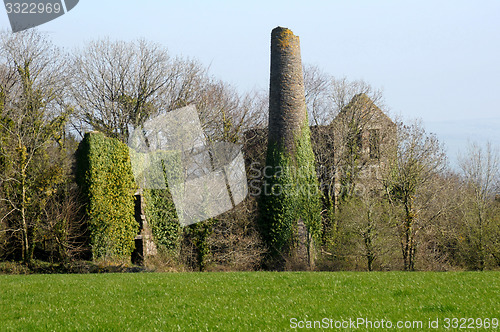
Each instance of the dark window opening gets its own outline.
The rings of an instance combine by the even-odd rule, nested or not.
[[[358,151],[361,151],[363,147],[362,140],[362,134],[360,130],[356,135],[355,140],[356,140],[356,144]]]
[[[377,159],[381,158],[380,157],[380,137],[379,130],[377,129],[372,129],[370,130],[369,131],[369,148],[370,158]]]

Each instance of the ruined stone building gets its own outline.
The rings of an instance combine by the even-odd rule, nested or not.
[[[138,234],[134,237],[135,248],[132,254],[132,262],[135,264],[141,264],[144,262],[144,258],[148,256],[153,256],[157,254],[157,248],[153,238],[151,227],[148,222],[145,212],[145,203],[143,191],[142,189],[138,189],[134,195],[135,196],[134,217],[139,225]]]
[[[319,170],[318,171],[323,192],[327,194],[334,204],[338,205],[338,200],[346,196],[365,195],[378,191],[382,189],[382,174],[389,158],[395,152],[396,136],[396,125],[366,94],[358,94],[352,98],[351,102],[344,108],[340,112],[328,126],[321,127],[317,126],[312,128],[313,145]]]

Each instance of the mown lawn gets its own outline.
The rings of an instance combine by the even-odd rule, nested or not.
[[[398,321],[422,321],[425,328],[429,321],[439,319],[440,331],[446,318],[500,318],[500,272],[418,273],[391,272],[373,273],[319,273],[297,272],[289,273],[255,272],[251,273],[182,273],[162,274],[158,273],[114,274],[0,276],[0,330],[55,330],[59,331],[84,330],[141,330],[145,331],[158,330],[228,330],[232,331],[259,330],[290,330],[290,326],[305,321],[332,319],[332,323],[362,318],[372,321],[390,320],[393,325]]]

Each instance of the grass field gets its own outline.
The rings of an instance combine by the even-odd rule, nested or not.
[[[150,273],[66,275],[0,275],[0,330],[55,330],[59,331],[84,330],[147,330],[230,330],[234,331],[257,330],[290,330],[290,326],[298,328],[319,320],[324,325],[327,318],[331,327],[346,325],[349,320],[364,319],[373,323],[390,320],[395,329],[398,321],[421,321],[425,330],[430,320],[439,319],[440,331],[444,328],[446,318],[464,318],[485,319],[500,318],[500,272],[418,273],[391,272],[383,273],[322,273],[295,272],[291,273],[247,272],[241,273],[174,273],[170,274]],[[362,330],[367,329],[365,324],[356,326]]]

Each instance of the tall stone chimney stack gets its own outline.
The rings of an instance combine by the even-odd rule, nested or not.
[[[307,120],[306,113],[304,85],[301,58],[299,37],[294,35],[290,29],[279,27],[272,30],[271,39],[271,63],[270,82],[269,117],[269,146],[280,146],[293,156],[295,149],[295,145],[296,139]]]
[[[321,228],[319,188],[315,168],[315,158],[311,145],[310,134],[305,103],[305,96],[299,38],[286,28],[278,27],[271,32],[271,55],[268,144],[263,190],[259,200],[260,218],[264,237],[270,249],[270,269],[311,269],[314,265],[314,241],[319,236]]]

